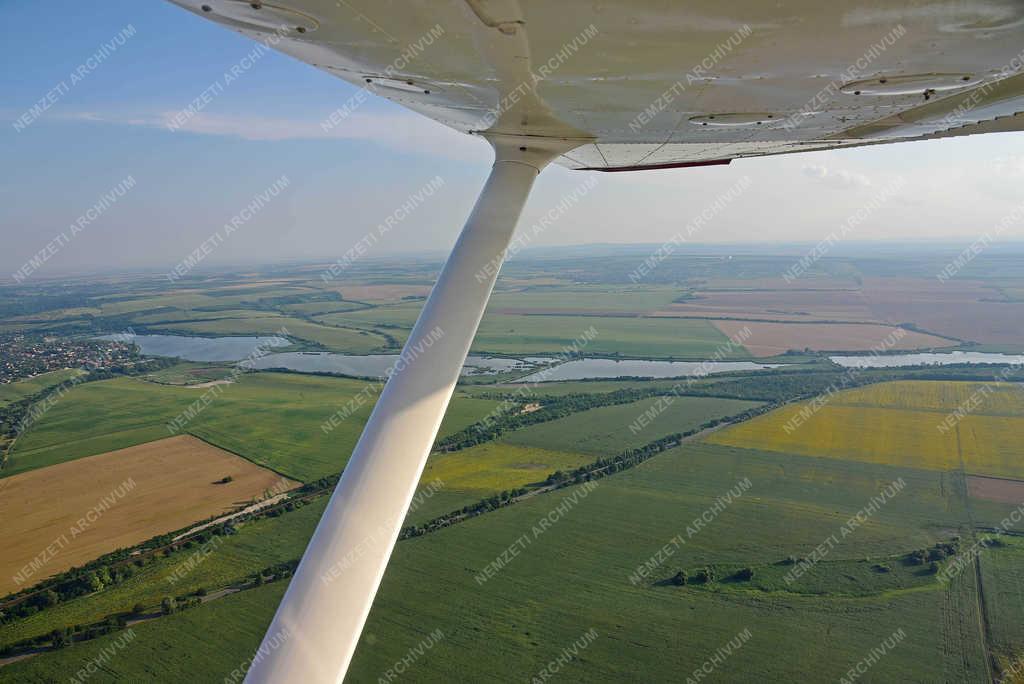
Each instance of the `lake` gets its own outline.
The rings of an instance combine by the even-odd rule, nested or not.
[[[850,356],[829,356],[830,360],[840,366],[848,368],[885,368],[920,365],[984,364],[1024,364],[1024,355],[1011,355],[995,353],[954,351],[939,353],[915,353],[884,355]]]
[[[516,381],[525,383],[621,377],[625,376],[651,378],[696,377],[732,371],[768,370],[780,367],[785,364],[762,364],[746,361],[720,362],[698,362],[600,359],[581,359],[567,362],[552,368],[548,368]]]
[[[170,357],[199,362],[217,362],[238,361],[247,358],[259,348],[265,351],[270,348],[285,347],[291,344],[287,339],[275,336],[254,336],[210,338],[159,334],[135,335],[129,338],[122,334],[100,336],[98,339],[109,339],[121,341],[131,341],[139,347],[141,353],[145,355]]]
[[[384,377],[386,372],[398,358],[398,354],[352,355],[324,352],[287,352],[266,355],[252,363],[252,369],[284,368],[299,372],[309,372],[330,373],[366,377]],[[469,355],[463,367],[461,375],[488,375],[519,370],[526,371],[541,367],[552,360],[533,357],[522,359]]]

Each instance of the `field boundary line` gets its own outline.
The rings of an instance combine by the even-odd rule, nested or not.
[[[306,484],[304,480],[293,475],[289,475],[269,465],[258,462],[252,458],[230,448],[221,445],[207,438],[205,438],[191,431],[187,430],[181,433],[190,436],[208,445],[244,459],[249,462],[259,467],[264,468],[280,476],[296,482],[300,483],[300,486]]]

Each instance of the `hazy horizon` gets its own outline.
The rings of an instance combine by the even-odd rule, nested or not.
[[[0,183],[0,218],[5,246],[0,258],[0,278],[14,283],[14,273],[46,249],[52,252],[25,280],[71,272],[169,268],[190,256],[276,182],[285,185],[230,236],[221,236],[202,262],[208,265],[340,258],[404,205],[412,206],[388,233],[368,246],[367,255],[447,250],[454,241],[489,170],[490,154],[484,141],[459,134],[371,94],[340,125],[327,129],[319,124],[359,93],[358,89],[281,54],[265,50],[225,86],[223,76],[253,52],[256,44],[166,3],[143,4],[120,1],[87,7],[74,3],[9,5],[0,9],[3,36],[20,68],[5,70],[0,81],[8,94],[0,140],[9,172]],[[997,233],[998,221],[1020,209],[1019,188],[1024,178],[1024,132],[734,161],[730,166],[620,174],[581,173],[553,166],[540,177],[519,226],[523,233],[547,215],[556,217],[530,241],[530,246],[666,242],[737,183],[749,185],[690,240],[720,244],[766,240],[816,244],[867,207],[872,207],[843,240],[945,241],[966,247],[987,233],[995,240],[1024,240],[1024,224],[1018,220]],[[65,235],[88,211],[129,178],[132,186],[73,235]],[[203,110],[179,126],[177,115],[218,83]],[[82,78],[69,76],[106,44],[115,46]],[[31,108],[52,94],[52,100],[36,117]]]

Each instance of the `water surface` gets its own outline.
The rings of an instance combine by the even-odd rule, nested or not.
[[[252,369],[283,368],[298,372],[310,372],[329,373],[365,377],[384,377],[388,369],[393,366],[398,358],[398,354],[353,355],[324,352],[287,352],[266,355],[252,363]],[[539,367],[551,359],[521,359],[470,355],[463,366],[462,375],[489,375],[520,370],[525,371]]]
[[[999,353],[953,351],[937,353],[914,353],[882,355],[848,356],[829,356],[830,360],[840,366],[848,368],[885,368],[920,365],[984,364],[1024,364],[1024,355],[1010,355]]]
[[[552,368],[548,368],[523,378],[517,382],[536,382],[612,378],[627,376],[649,378],[700,377],[712,374],[734,371],[768,370],[780,367],[785,364],[763,364],[747,361],[709,362],[593,359],[582,359],[567,362]]]
[[[152,334],[128,336],[120,334],[102,336],[98,338],[132,342],[138,346],[142,355],[172,357],[195,362],[215,362],[238,361],[246,358],[260,350],[265,354],[268,349],[287,346],[291,344],[287,339],[276,336],[247,336],[210,338],[174,335]]]

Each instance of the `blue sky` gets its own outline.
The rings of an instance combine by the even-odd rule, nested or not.
[[[445,185],[373,249],[378,254],[447,249],[453,242],[488,171],[487,146],[373,96],[336,129],[325,134],[318,123],[357,92],[346,83],[277,53],[264,54],[182,130],[171,131],[163,124],[254,49],[253,42],[164,2],[109,0],[100,3],[0,1],[0,35],[6,50],[0,73],[0,158],[4,159],[0,187],[0,275],[4,280],[128,175],[136,185],[41,267],[48,276],[76,270],[167,268],[178,262],[283,174],[291,181],[287,189],[211,255],[208,264],[337,258],[433,177],[442,176]],[[633,174],[602,174],[588,197],[537,239],[537,245],[603,242],[661,242],[670,238],[717,196],[748,175],[752,186],[696,239],[708,242],[822,239],[870,196],[902,176],[908,181],[899,198],[873,214],[852,239],[942,239],[970,243],[1019,202],[1024,172],[1024,134],[1011,134],[742,161],[728,167]],[[586,179],[587,174],[552,167],[541,176],[519,228],[524,229]],[[83,61],[129,26],[133,34],[74,85],[60,87]],[[19,132],[13,123],[55,87],[63,90],[46,111]],[[1013,226],[1002,237],[1024,239],[1024,226]]]

